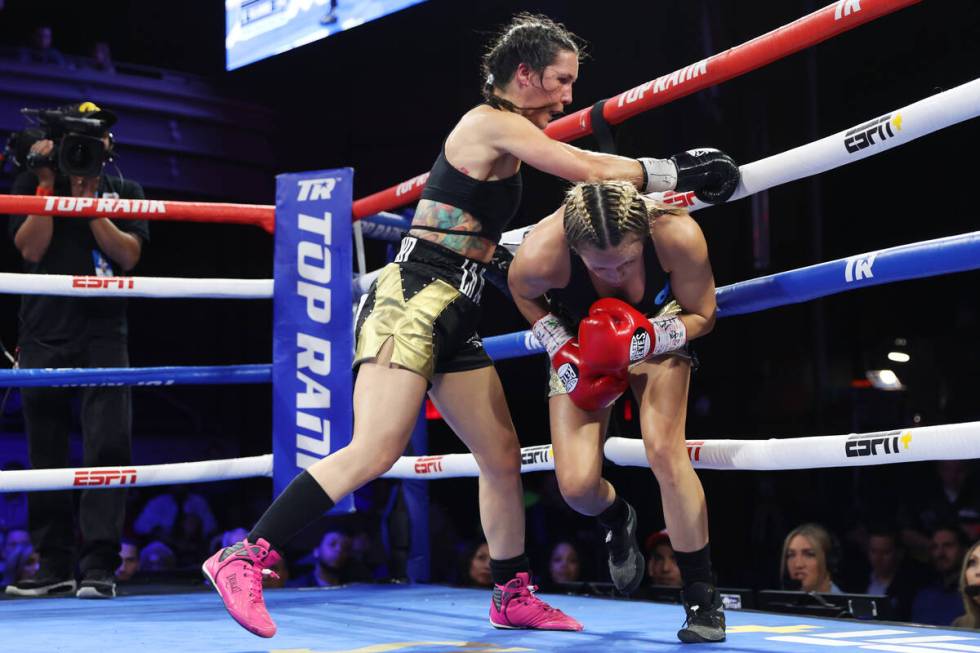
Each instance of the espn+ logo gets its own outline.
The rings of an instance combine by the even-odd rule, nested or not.
[[[893,432],[866,434],[850,436],[845,444],[845,456],[850,457],[857,457],[901,454],[905,450],[909,450],[912,439],[912,432],[891,431]]]
[[[844,146],[848,153],[852,154],[876,144],[875,138],[877,137],[879,143],[894,137],[896,131],[900,131],[902,126],[901,114],[890,114],[854,128],[845,133]]]

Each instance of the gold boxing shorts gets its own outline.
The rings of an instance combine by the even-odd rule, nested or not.
[[[359,310],[356,320],[354,366],[377,357],[382,347],[389,339],[393,340],[392,363],[420,374],[430,382],[434,374],[472,370],[493,365],[476,330],[481,314],[480,304],[486,266],[442,246],[407,235],[394,262],[382,268]]]

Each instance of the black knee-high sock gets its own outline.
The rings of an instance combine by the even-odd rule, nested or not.
[[[681,574],[683,584],[686,588],[695,583],[704,583],[712,586],[714,582],[711,565],[710,550],[710,542],[701,549],[693,552],[681,552],[675,550],[674,555]]]
[[[628,516],[627,502],[617,495],[613,503],[602,512],[597,515],[597,520],[602,527],[607,530],[611,530],[615,532],[621,529],[624,525]]]
[[[248,536],[248,541],[254,543],[261,537],[275,547],[281,547],[303,528],[336,505],[310,473],[305,470],[292,480],[285,490],[280,494],[259,520]]]
[[[530,573],[530,563],[528,557],[523,553],[513,558],[502,560],[496,560],[491,558],[490,563],[491,575],[495,585],[504,585],[516,576],[520,572],[526,572]]]

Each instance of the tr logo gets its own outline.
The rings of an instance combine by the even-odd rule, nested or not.
[[[306,201],[325,200],[330,199],[337,182],[337,178],[320,178],[318,179],[307,179],[298,181],[299,192],[298,193],[298,201]]]
[[[860,0],[839,0],[836,4],[834,15],[835,21],[841,20],[843,16],[846,17],[861,10],[860,4]]]
[[[849,283],[858,280],[873,278],[873,273],[872,268],[878,252],[872,253],[850,258],[847,261],[845,272],[845,281]]]

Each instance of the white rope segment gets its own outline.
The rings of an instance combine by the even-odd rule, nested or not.
[[[955,124],[977,117],[980,113],[980,78],[937,94],[821,139],[740,167],[741,177],[739,186],[729,201],[733,201],[789,182],[816,175],[880,153]],[[694,211],[712,205],[699,201],[693,191],[685,193],[651,193],[650,197]]]
[[[732,470],[789,470],[863,466],[941,460],[959,460],[980,458],[980,421],[856,434],[761,440],[712,439],[687,441],[687,447],[693,466],[699,469]],[[606,441],[604,451],[607,458],[619,465],[649,467],[642,440],[613,437]]]
[[[230,480],[272,475],[273,455],[266,455],[242,458],[180,463],[137,466],[0,471],[0,492],[55,490],[110,489],[122,487],[140,487]]]
[[[448,454],[444,455],[420,456],[415,457],[403,456],[381,477],[403,479],[436,479],[466,477],[474,477],[479,475],[479,468],[473,454]],[[554,470],[552,445],[540,445],[521,448],[521,473]]]
[[[0,294],[51,295],[62,296],[113,297],[194,298],[237,299],[270,299],[273,294],[273,279],[181,278],[155,277],[114,277],[5,273],[0,273]]]

